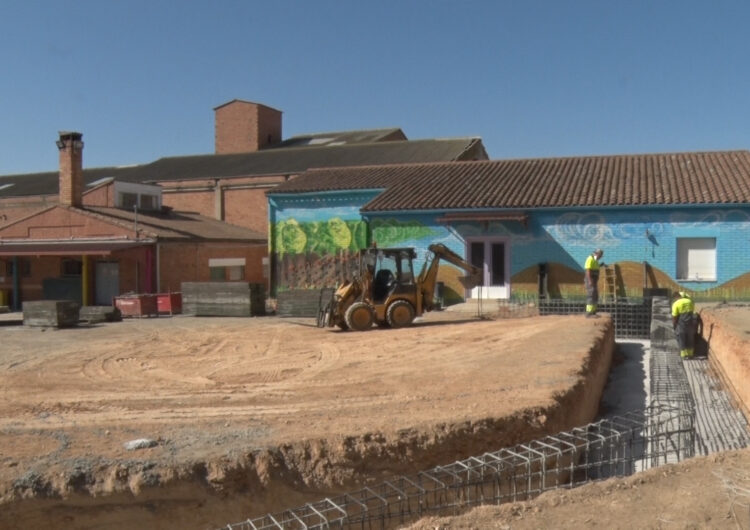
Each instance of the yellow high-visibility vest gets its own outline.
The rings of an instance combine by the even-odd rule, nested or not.
[[[673,317],[677,317],[683,314],[688,313],[694,313],[694,302],[688,296],[684,296],[673,303],[671,313]]]
[[[588,256],[586,260],[584,268],[590,270],[594,271],[598,271],[599,269],[599,263],[597,259],[595,258],[593,254]]]

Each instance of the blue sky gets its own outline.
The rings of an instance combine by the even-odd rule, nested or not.
[[[283,136],[314,132],[400,126],[410,139],[481,135],[491,158],[506,158],[733,149],[750,149],[750,30],[750,1],[495,0],[261,1],[78,0],[74,1],[4,0],[0,20],[0,175],[57,170],[57,131],[78,130],[85,135],[84,167],[145,163],[162,157],[213,152],[213,107],[235,98],[260,102],[283,111]]]

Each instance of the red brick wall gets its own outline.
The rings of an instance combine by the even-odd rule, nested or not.
[[[59,277],[61,272],[61,257],[49,257],[24,256],[18,258],[29,262],[31,275],[29,276],[21,276],[19,283],[21,301],[30,301],[42,299],[42,279],[49,277]],[[6,274],[8,262],[12,262],[14,258],[3,258],[0,262],[0,289],[5,290],[8,294],[8,302],[11,303],[12,297],[13,277]]]
[[[279,143],[282,139],[282,112],[263,105],[258,105],[258,123],[257,136],[259,148],[262,148]]]
[[[121,294],[130,292],[141,293],[147,292],[146,288],[147,282],[146,274],[147,270],[146,257],[146,252],[145,248],[137,248],[123,251],[113,252],[112,255],[107,257],[105,261],[117,261],[119,264],[119,285]],[[95,269],[92,264],[92,274]],[[155,264],[151,268],[155,271]]]
[[[41,210],[48,208],[58,203],[58,195],[50,196],[16,197],[6,198],[0,199],[0,226],[16,221]]]
[[[112,182],[108,184],[99,186],[85,193],[83,197],[83,204],[87,206],[114,207],[114,186]]]
[[[178,211],[196,212],[207,217],[215,218],[215,212],[214,191],[213,189],[201,191],[182,191],[174,193],[162,193],[162,204],[170,207]]]
[[[266,106],[253,103],[236,100],[215,109],[215,154],[225,154],[257,151],[271,143],[275,143],[281,140],[281,112]]]
[[[0,236],[7,238],[63,239],[73,237],[92,237],[133,235],[132,230],[104,223],[96,218],[81,214],[63,207],[51,209],[27,220],[0,230]]]
[[[252,229],[263,235],[267,234],[268,217],[267,200],[265,193],[275,185],[288,179],[284,176],[271,176],[267,177],[241,177],[216,181],[185,181],[164,183],[162,199],[164,204],[178,210],[198,212],[208,217],[217,218],[216,191],[217,187],[223,187],[222,200],[223,220],[231,224]],[[198,191],[180,191],[181,188],[190,188]]]
[[[164,292],[169,291],[179,291],[183,282],[210,281],[209,258],[245,258],[246,262],[245,271],[245,281],[253,283],[262,283],[267,285],[262,266],[262,258],[267,256],[267,249],[265,244],[257,245],[250,245],[246,243],[162,243],[159,250],[159,258],[161,274],[160,283],[160,290]]]
[[[159,290],[163,292],[180,290],[182,281],[210,281],[209,258],[246,258],[245,281],[268,285],[262,266],[262,259],[268,254],[265,245],[251,245],[244,243],[161,243],[159,251],[160,278]],[[108,256],[93,256],[89,257],[90,275],[90,292],[93,300],[95,289],[94,285],[96,265],[98,260],[119,262],[119,293],[133,292],[142,293],[147,292],[148,253],[145,247],[115,252]],[[60,278],[62,269],[62,261],[66,257],[56,256],[28,256],[19,259],[29,260],[31,274],[20,278],[21,301],[39,300],[43,298],[43,287],[42,283],[45,278]],[[6,264],[11,258],[1,258],[0,263],[0,288],[10,293],[13,287],[13,277],[6,275]],[[81,259],[80,255],[69,258]]]
[[[268,212],[267,199],[265,195],[266,189],[229,189],[224,191],[224,220],[228,223],[249,228],[256,231],[265,236],[268,231]]]

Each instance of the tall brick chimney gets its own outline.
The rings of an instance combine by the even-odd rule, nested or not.
[[[63,131],[59,131],[59,138],[56,143],[59,150],[59,202],[61,205],[78,207],[82,207],[83,180],[82,155],[83,146],[82,134],[77,132]]]
[[[280,142],[282,131],[281,111],[256,103],[236,99],[215,108],[215,154],[241,153],[254,152]]]

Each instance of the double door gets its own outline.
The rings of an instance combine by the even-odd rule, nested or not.
[[[473,238],[467,240],[467,253],[469,262],[483,270],[481,285],[473,288],[470,293],[470,298],[508,299],[510,294],[509,269],[509,258],[507,250],[507,240],[499,238]]]

